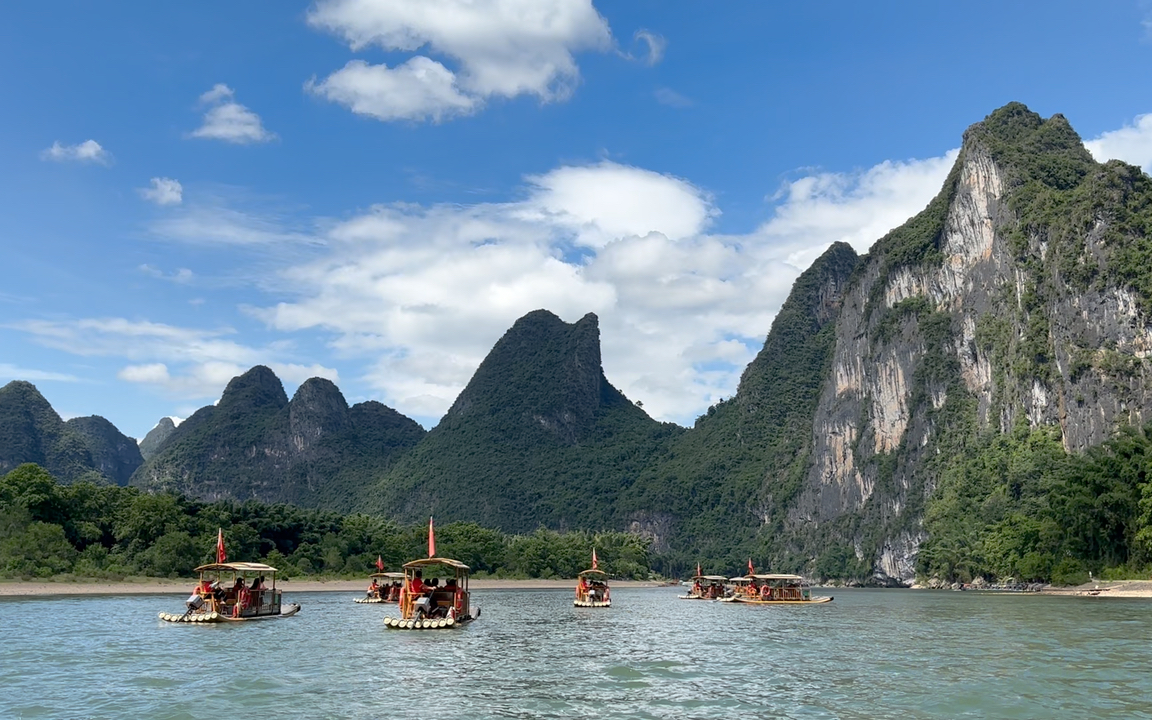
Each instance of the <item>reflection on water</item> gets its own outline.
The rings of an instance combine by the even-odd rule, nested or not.
[[[483,618],[460,631],[418,632],[387,631],[380,620],[394,606],[353,604],[353,593],[296,593],[286,600],[303,604],[301,615],[288,619],[231,625],[170,625],[156,620],[156,612],[181,609],[176,596],[82,597],[0,600],[0,718],[220,718],[257,713],[278,718],[706,718],[1152,718],[1152,601],[908,591],[837,591],[834,603],[809,607],[759,607],[676,600],[680,588],[616,589],[611,609],[574,609],[569,591],[474,591]]]

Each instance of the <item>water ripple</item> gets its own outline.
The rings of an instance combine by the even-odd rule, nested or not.
[[[380,620],[392,607],[352,604],[349,594],[296,593],[304,609],[295,619],[230,626],[175,626],[155,620],[156,611],[175,611],[172,596],[85,597],[0,600],[0,718],[154,718],[188,720],[272,711],[279,718],[372,718],[401,715],[411,718],[731,718],[751,714],[758,718],[1152,718],[1144,700],[1152,693],[1152,602],[1141,601],[889,591],[838,591],[835,603],[812,607],[753,607],[676,600],[676,589],[617,589],[611,610],[573,608],[568,591],[478,591],[483,619],[457,632],[406,633],[386,630]]]

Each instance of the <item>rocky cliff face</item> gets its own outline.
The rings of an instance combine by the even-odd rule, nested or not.
[[[140,454],[144,460],[148,460],[158,452],[173,433],[176,428],[174,421],[169,417],[163,417],[145,436],[139,443]]]
[[[789,515],[790,532],[803,539],[834,538],[850,545],[860,561],[871,563],[879,578],[906,581],[914,576],[925,499],[931,494],[941,458],[958,451],[966,437],[985,430],[1006,432],[1017,423],[1059,426],[1067,450],[1078,451],[1107,439],[1119,425],[1145,422],[1152,405],[1147,358],[1152,338],[1142,300],[1115,270],[1115,253],[1128,240],[1107,230],[1117,210],[1106,195],[1093,193],[1091,183],[1103,185],[1132,171],[1117,164],[1096,165],[1062,116],[1045,121],[1018,105],[1008,105],[968,131],[956,165],[942,193],[921,215],[877,243],[861,263],[838,318],[832,362],[812,424],[813,458],[801,492]],[[1083,204],[1092,208],[1083,218],[1042,215],[1042,204],[1060,202],[1074,215]]]
[[[217,405],[200,409],[173,431],[157,452],[132,476],[132,484],[151,490],[171,490],[204,500],[234,499],[292,503],[304,506],[348,510],[360,503],[360,494],[402,454],[418,442],[425,432],[417,423],[374,401],[349,407],[336,385],[326,379],[312,378],[301,385],[289,401],[277,376],[268,368],[259,365],[230,382]]]

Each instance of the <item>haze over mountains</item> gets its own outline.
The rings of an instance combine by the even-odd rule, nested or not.
[[[204,407],[179,426],[150,432],[144,459],[101,417],[62,422],[30,384],[15,382],[0,389],[0,471],[26,461],[41,463],[64,481],[95,473],[111,481],[209,499],[236,498],[378,513],[409,521],[431,514],[524,533],[537,527],[629,529],[647,535],[672,567],[693,566],[699,557],[732,566],[752,552],[782,571],[863,567],[881,582],[911,579],[928,532],[925,516],[945,472],[986,438],[1032,428],[1052,428],[1068,453],[1098,446],[1122,427],[1147,422],[1152,405],[1148,353],[1152,348],[1152,181],[1137,168],[1119,162],[1095,163],[1063,116],[1042,118],[1013,102],[967,130],[960,155],[941,192],[925,210],[882,238],[863,256],[836,242],[798,279],[733,397],[711,408],[690,429],[656,421],[612,386],[601,366],[598,320],[592,313],[570,325],[544,309],[526,314],[498,341],[442,421],[431,432],[377,402],[348,406],[335,384],[314,377],[289,400],[273,371],[260,365],[230,382],[217,406]]]

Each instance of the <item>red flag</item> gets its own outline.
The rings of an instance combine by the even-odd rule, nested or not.
[[[754,574],[754,570],[751,558],[749,558],[748,565],[748,571],[750,575]]]
[[[598,569],[598,562],[596,553],[595,548],[593,548],[592,555],[592,569]]]
[[[384,570],[384,565],[382,561],[382,557],[378,555],[376,562],[376,567],[378,571],[383,572]]]
[[[698,562],[697,571],[697,576],[701,576],[702,574],[701,567],[699,563]]]
[[[435,557],[436,553],[435,548],[435,541],[434,532],[433,519],[430,515],[428,539],[428,557]]]
[[[222,533],[222,528],[218,528],[218,539],[216,551],[216,561],[219,565],[226,561],[226,556],[224,543]]]

